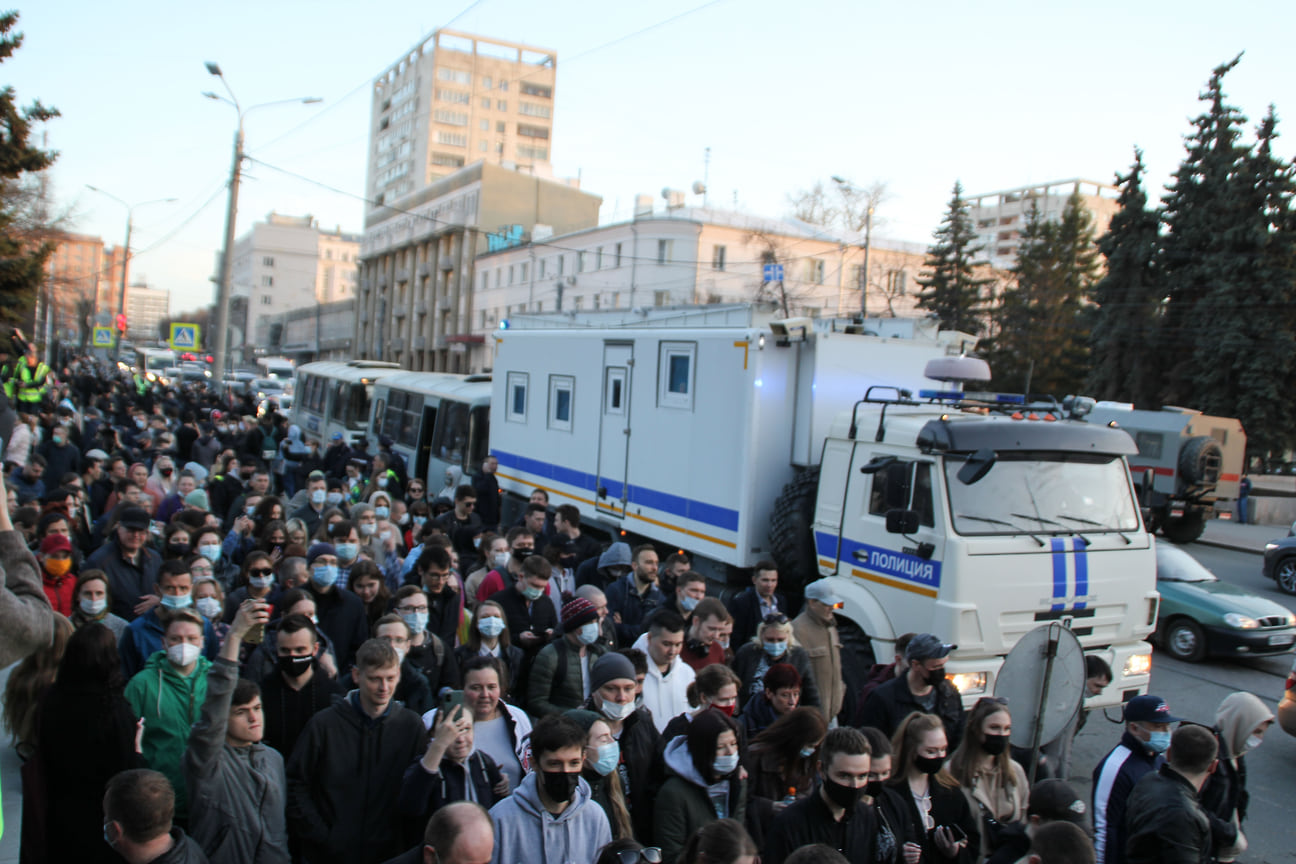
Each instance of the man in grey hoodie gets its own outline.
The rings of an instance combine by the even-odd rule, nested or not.
[[[589,785],[581,776],[586,735],[575,721],[564,715],[551,715],[538,720],[532,732],[531,745],[535,770],[524,778],[516,791],[493,807],[490,812],[495,828],[496,842],[491,864],[516,864],[535,861],[594,861],[601,848],[613,839],[605,811],[592,799]]]
[[[207,693],[198,722],[192,728],[184,760],[184,772],[190,806],[190,833],[214,864],[286,864],[290,860],[285,819],[286,781],[282,755],[262,743],[264,727],[260,693],[255,683],[238,679],[238,656],[244,635],[255,625],[269,622],[269,606],[249,598],[240,606],[219,653],[208,674]]]

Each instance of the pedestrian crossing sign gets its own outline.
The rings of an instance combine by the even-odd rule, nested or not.
[[[199,325],[191,323],[171,323],[170,330],[169,346],[174,350],[199,350],[200,346],[199,338],[200,332]]]
[[[92,347],[97,348],[111,348],[114,343],[114,335],[111,327],[105,326],[94,326],[92,334]]]

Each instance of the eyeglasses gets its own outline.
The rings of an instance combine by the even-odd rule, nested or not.
[[[471,508],[475,508],[476,504],[476,501],[464,501],[460,503],[462,503],[464,507]]]
[[[263,577],[273,575],[273,570],[269,568],[253,568],[248,571],[248,576],[259,577]]]
[[[412,613],[416,614],[421,613],[427,613],[430,608],[426,605],[421,605],[419,606],[402,606],[398,608],[398,612],[405,613]]]
[[[763,623],[767,625],[782,625],[788,623],[789,619],[784,613],[773,613],[763,618]]]
[[[621,864],[639,864],[639,862],[647,862],[647,864],[660,864],[662,857],[660,848],[656,847],[646,847],[636,850],[622,850],[617,853]]]

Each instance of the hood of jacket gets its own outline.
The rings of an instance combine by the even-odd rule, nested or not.
[[[707,788],[708,784],[698,771],[692,760],[691,753],[688,749],[686,737],[681,735],[675,738],[667,744],[664,753],[664,761],[667,768],[672,772],[688,782],[703,788]]]
[[[631,566],[632,562],[631,551],[629,544],[622,542],[615,542],[601,554],[597,565],[599,569],[616,566]]]
[[[293,424],[288,427],[288,438],[293,441],[300,443],[302,436],[302,431],[298,425]]]
[[[543,816],[555,823],[561,824],[574,818],[584,804],[592,800],[591,787],[583,778],[578,783],[572,803],[559,815],[548,814],[540,800],[538,784],[539,771],[531,771],[521,782],[512,795],[519,808],[528,815],[537,818]]]
[[[1234,692],[1222,701],[1216,716],[1216,721],[1222,741],[1228,753],[1220,753],[1220,758],[1234,758],[1244,755],[1249,748],[1246,743],[1252,732],[1265,721],[1274,720],[1274,714],[1257,696],[1248,692]]]

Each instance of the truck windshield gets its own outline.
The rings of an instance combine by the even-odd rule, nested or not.
[[[991,535],[1113,532],[1138,530],[1138,514],[1123,462],[1119,457],[1094,454],[1007,452],[999,454],[991,470],[970,486],[956,477],[965,460],[956,456],[945,457],[945,474],[954,530],[961,535]]]

